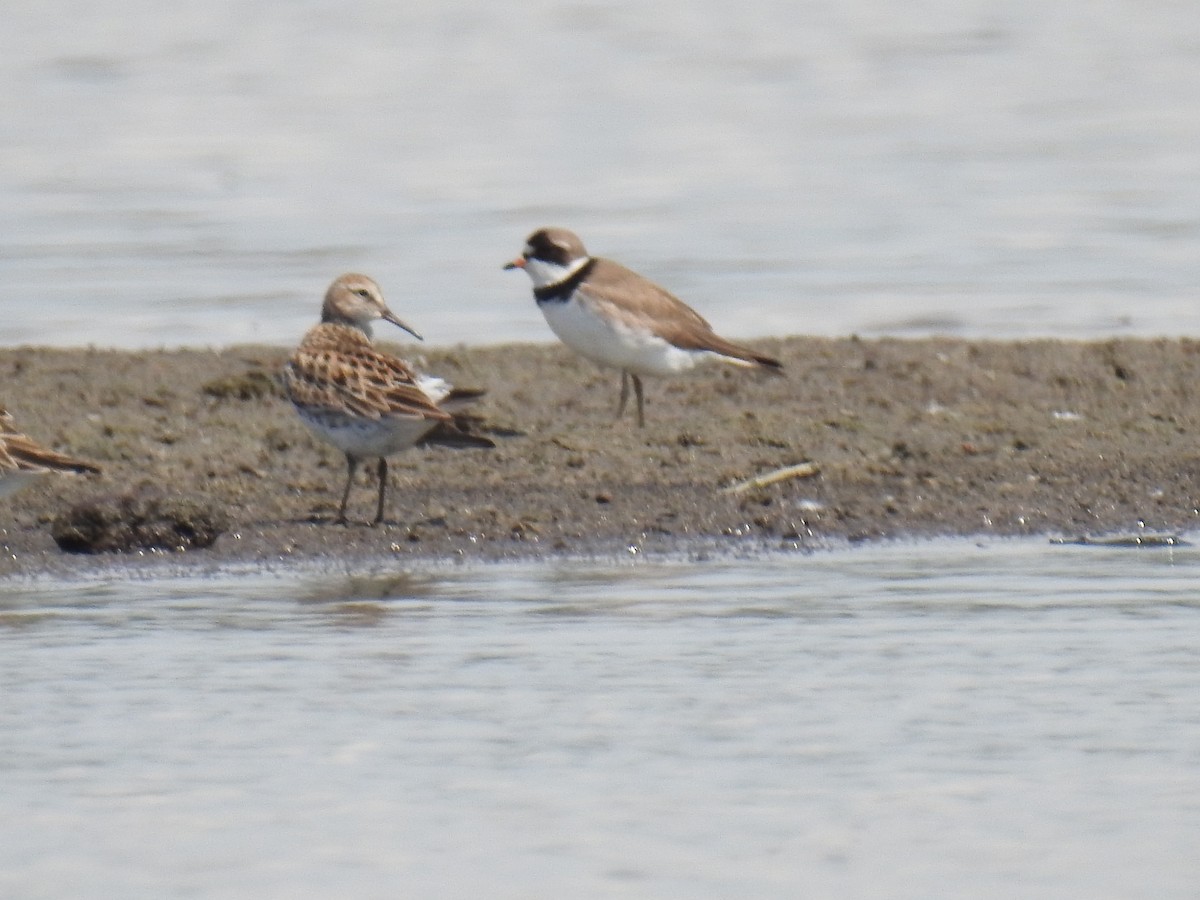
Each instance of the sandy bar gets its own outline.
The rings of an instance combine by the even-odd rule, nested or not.
[[[8,499],[0,517],[0,576],[78,575],[128,567],[130,557],[66,555],[51,540],[50,522],[67,507],[90,496],[143,486],[205,499],[226,509],[232,527],[208,550],[134,557],[140,568],[203,573],[246,564],[275,567],[299,561],[342,567],[437,560],[793,552],[867,540],[972,535],[1078,536],[1143,530],[1175,533],[1195,527],[1200,503],[1200,408],[1193,389],[1200,379],[1200,343],[1188,340],[1027,341],[792,339],[751,342],[784,360],[787,378],[769,378],[721,366],[675,381],[647,380],[647,428],[613,420],[620,379],[554,345],[397,349],[421,367],[461,385],[488,388],[473,427],[499,444],[493,451],[421,448],[393,457],[388,525],[370,529],[375,483],[362,471],[351,498],[351,526],[331,524],[344,479],[344,458],[309,435],[273,381],[288,351],[273,347],[137,352],[19,348],[0,351],[4,404],[35,440],[102,464],[102,477],[51,477]],[[730,485],[807,461],[818,471],[732,493]]]

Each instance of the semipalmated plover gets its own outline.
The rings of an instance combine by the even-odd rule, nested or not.
[[[346,456],[348,472],[336,522],[345,524],[347,501],[359,461],[378,457],[379,489],[374,526],[383,522],[388,457],[437,434],[436,443],[462,447],[494,447],[491,440],[456,429],[452,413],[484,393],[476,390],[456,390],[440,378],[416,373],[405,361],[375,349],[371,340],[373,321],[389,321],[421,340],[421,336],[389,310],[375,281],[361,274],[344,274],[332,283],[324,298],[320,323],[309,330],[285,366],[283,377],[286,392],[305,423],[316,436],[341,450]]]
[[[703,317],[657,284],[613,261],[589,255],[579,237],[564,228],[543,228],[530,235],[521,256],[506,265],[505,269],[523,268],[532,280],[535,299],[552,330],[564,343],[591,361],[621,370],[622,379],[617,418],[621,417],[627,404],[631,380],[636,397],[639,426],[644,425],[643,375],[666,376],[687,372],[703,361],[714,360],[778,373],[782,368],[780,361],[720,338]]]
[[[0,497],[5,497],[19,490],[33,481],[52,473],[99,473],[100,469],[96,465],[58,453],[38,445],[24,434],[16,430],[12,417],[5,408],[0,408]]]

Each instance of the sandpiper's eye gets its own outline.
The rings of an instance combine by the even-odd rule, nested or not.
[[[355,294],[364,299],[371,299],[371,295],[369,290],[365,288],[361,288],[354,291]]]

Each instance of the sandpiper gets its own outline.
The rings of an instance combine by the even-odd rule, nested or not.
[[[24,434],[16,430],[12,417],[5,408],[0,407],[0,497],[5,497],[43,476],[53,473],[99,473],[100,469],[96,465],[58,453],[38,445]]]
[[[383,522],[387,479],[387,457],[426,439],[453,446],[493,447],[493,441],[463,432],[455,426],[453,412],[483,395],[483,391],[457,390],[438,377],[418,374],[405,361],[377,350],[372,343],[372,322],[379,320],[390,322],[422,340],[421,336],[389,309],[376,282],[365,275],[350,273],[336,279],[325,294],[320,323],[309,330],[285,366],[283,380],[288,395],[304,422],[317,437],[340,449],[347,457],[347,479],[336,522],[346,524],[347,501],[359,461],[377,457],[379,482],[377,506],[373,526]]]
[[[564,228],[541,228],[529,236],[521,256],[506,265],[505,269],[523,268],[532,280],[535,299],[552,330],[570,348],[601,365],[619,369],[623,373],[617,415],[620,419],[628,402],[630,380],[635,391],[639,426],[645,425],[642,375],[667,376],[683,373],[710,359],[779,374],[783,365],[777,360],[721,338],[699,314],[663,288],[614,261],[589,255],[579,237]]]

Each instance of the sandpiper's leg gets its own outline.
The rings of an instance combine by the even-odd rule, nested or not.
[[[637,404],[638,427],[644,427],[645,422],[644,417],[644,408],[643,385],[641,379],[637,374],[633,374],[632,377]]]
[[[378,469],[379,483],[378,499],[376,515],[372,525],[378,525],[382,523],[384,518],[385,496],[388,470],[386,458],[380,456]]]
[[[335,523],[344,525],[347,524],[346,510],[353,479],[358,463],[357,459],[347,454],[346,458],[348,471],[346,484],[341,501],[338,515]]]
[[[627,404],[629,393],[629,373],[623,370],[622,374],[620,398],[616,415],[616,419],[619,421],[623,414]]]

